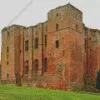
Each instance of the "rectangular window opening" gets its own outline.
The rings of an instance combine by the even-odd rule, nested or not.
[[[39,48],[38,47],[38,38],[35,38],[35,49]]]
[[[44,61],[44,72],[47,72],[47,67],[48,69],[47,64],[47,58],[45,58]]]
[[[9,78],[9,74],[7,74],[7,80]]]
[[[9,37],[9,32],[7,32],[7,36]]]
[[[28,50],[29,41],[27,39],[25,42],[25,51],[29,51]]]
[[[47,35],[45,35],[45,47],[47,47]]]
[[[56,23],[56,29],[58,32],[59,27],[58,23],[57,25]]]
[[[7,53],[9,53],[9,47],[7,47]]]
[[[76,29],[78,32],[78,25],[76,23]]]
[[[56,48],[59,48],[59,40],[56,40],[55,44],[56,42]]]

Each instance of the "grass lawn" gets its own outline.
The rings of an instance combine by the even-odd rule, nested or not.
[[[91,93],[81,92],[74,92],[60,91],[54,90],[44,89],[30,88],[24,87],[10,86],[0,85],[0,100],[100,100],[100,95],[98,94]]]

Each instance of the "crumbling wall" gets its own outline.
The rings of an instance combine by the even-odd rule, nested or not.
[[[93,89],[97,86],[95,86],[96,84],[97,72],[100,68],[100,64],[99,59],[100,59],[99,54],[100,56],[99,50],[100,44],[99,46],[100,39],[100,35],[99,37],[100,32],[97,30],[93,29],[85,28],[85,43],[86,41],[85,48],[86,58],[85,73],[84,77],[85,79],[84,78],[85,86],[86,88],[90,88]]]

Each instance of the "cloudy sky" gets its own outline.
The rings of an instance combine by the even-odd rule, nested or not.
[[[1,12],[0,17],[0,31],[5,27],[9,25],[16,24],[27,26],[35,25],[36,24],[40,22],[46,21],[47,19],[47,14],[49,10],[50,12],[50,10],[59,6],[64,5],[70,2],[72,4],[78,8],[83,12],[83,22],[84,22],[86,26],[93,28],[96,28],[100,30],[100,0],[0,0],[0,14]],[[1,58],[1,33],[0,35],[0,60]],[[26,8],[28,9],[24,10],[26,6]],[[22,14],[19,14],[20,13]]]

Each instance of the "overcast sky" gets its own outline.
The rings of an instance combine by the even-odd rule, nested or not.
[[[40,22],[46,21],[47,19],[47,14],[50,10],[62,5],[64,5],[70,2],[71,4],[75,6],[83,12],[83,22],[84,22],[86,26],[93,28],[96,28],[100,30],[100,0],[0,0],[0,31],[9,24],[11,20],[15,18],[16,20],[12,20],[14,21],[10,24],[12,25],[13,24],[17,24],[21,25],[28,26],[34,25]],[[21,12],[22,12],[25,7],[27,7],[27,9],[16,19],[15,16],[16,16]],[[1,58],[1,33],[0,35],[0,60]],[[32,1],[32,3],[30,4],[29,3]],[[28,6],[25,5],[29,4]]]

